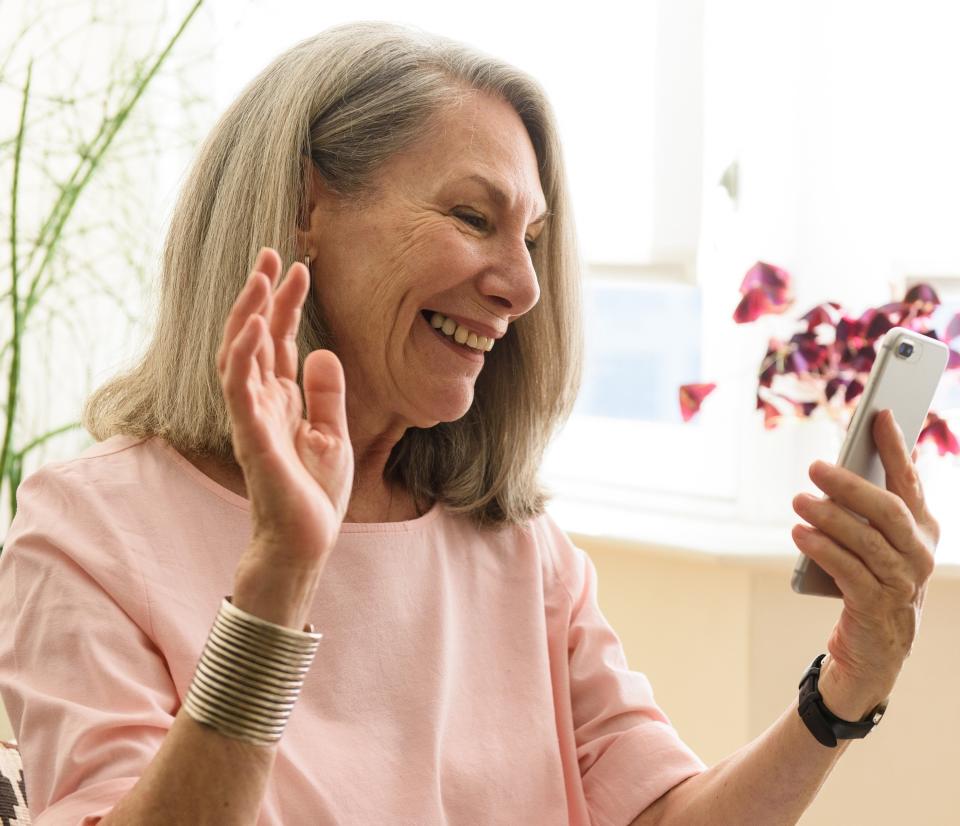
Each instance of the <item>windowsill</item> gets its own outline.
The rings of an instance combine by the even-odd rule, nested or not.
[[[594,538],[634,547],[640,552],[716,558],[748,564],[792,567],[799,553],[791,538],[790,531],[794,523],[750,522],[728,516],[685,512],[671,512],[632,508],[587,501],[557,494],[547,505],[548,511],[562,529],[575,537]],[[960,549],[953,545],[954,557],[943,557],[942,548],[952,547],[945,542],[941,541],[941,557],[937,565],[937,575],[960,578],[960,559],[956,555]]]

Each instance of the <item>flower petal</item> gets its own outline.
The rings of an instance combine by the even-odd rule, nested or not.
[[[747,272],[740,287],[741,294],[745,294],[754,288],[761,288],[774,295],[786,295],[792,292],[792,278],[786,270],[758,260]]]
[[[764,425],[766,429],[775,429],[783,415],[777,407],[767,400],[761,401],[761,408],[764,412]]]
[[[918,443],[932,439],[936,444],[940,457],[947,454],[960,455],[960,444],[950,429],[947,422],[932,412],[929,412],[924,426],[918,438]]]
[[[679,390],[679,397],[682,417],[684,422],[688,421],[699,411],[704,399],[718,386],[714,383],[706,383],[704,384],[690,384],[681,386]]]
[[[933,287],[927,284],[922,283],[915,285],[909,289],[904,298],[904,303],[911,304],[921,304],[926,314],[932,313],[934,307],[940,305],[940,300],[936,292]]]
[[[817,326],[827,324],[834,328],[840,320],[839,305],[834,303],[824,303],[815,307],[802,316],[801,320],[807,323],[807,331],[812,333]]]
[[[739,324],[749,323],[766,314],[779,314],[785,312],[790,306],[789,301],[777,303],[771,299],[771,295],[763,287],[758,287],[749,291],[744,295],[733,314],[734,321]]]
[[[858,379],[854,379],[849,382],[846,388],[844,400],[848,403],[854,400],[863,392],[864,386]]]

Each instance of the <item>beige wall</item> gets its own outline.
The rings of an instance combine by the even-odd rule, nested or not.
[[[797,596],[789,589],[790,560],[736,560],[656,550],[574,536],[598,566],[600,606],[623,641],[631,667],[649,675],[659,702],[683,737],[708,764],[716,762],[764,731],[796,696],[799,679],[812,658],[823,650],[841,607],[836,600]],[[936,573],[929,589],[920,638],[902,673],[883,723],[864,740],[851,745],[801,822],[805,826],[958,826],[960,817],[960,576],[946,570]]]
[[[790,561],[737,560],[651,549],[573,537],[591,555],[598,568],[600,606],[623,641],[631,666],[649,675],[658,700],[684,738],[707,763],[715,763],[763,731],[796,696],[799,677],[815,655],[822,652],[840,607],[835,600],[795,596],[788,588]],[[958,826],[960,817],[960,576],[938,572],[930,586],[920,639],[905,667],[885,720],[865,741],[852,744],[802,822],[803,826]],[[0,713],[0,738],[12,735]]]

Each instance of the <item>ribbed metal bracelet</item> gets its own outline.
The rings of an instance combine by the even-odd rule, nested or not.
[[[281,738],[323,634],[314,632],[311,624],[298,631],[264,620],[234,606],[230,597],[225,597],[210,632],[183,705],[187,713],[196,721],[211,726],[224,735],[259,745],[271,745]]]

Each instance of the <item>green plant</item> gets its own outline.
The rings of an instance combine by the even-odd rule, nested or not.
[[[0,386],[4,421],[0,457],[0,490],[6,484],[11,518],[16,512],[16,494],[28,455],[57,436],[80,428],[77,420],[34,431],[20,419],[27,342],[45,298],[56,297],[45,310],[53,323],[70,326],[73,301],[64,289],[66,278],[57,276],[68,268],[88,271],[95,288],[112,298],[125,314],[122,298],[101,278],[99,250],[89,237],[110,237],[112,253],[123,245],[114,226],[97,225],[96,217],[78,220],[78,206],[102,173],[122,134],[129,132],[132,116],[204,2],[196,0],[179,20],[172,34],[156,44],[162,25],[153,29],[153,41],[138,58],[122,55],[111,68],[106,86],[91,90],[83,87],[82,66],[72,66],[74,88],[54,94],[37,92],[37,79],[41,71],[64,72],[59,49],[67,39],[89,36],[96,27],[115,25],[115,18],[100,2],[54,9],[31,7],[21,28],[6,27],[12,38],[0,58],[0,86],[8,101],[16,100],[16,117],[3,120],[17,123],[13,134],[0,139],[0,167],[10,170],[9,199],[0,199],[0,220],[8,229],[8,260],[0,272],[7,281],[0,296],[0,305],[8,307],[10,323],[0,349],[0,374],[7,378]],[[87,15],[86,22],[66,34],[49,28],[50,21],[60,22],[59,14],[79,10]],[[54,144],[29,154],[34,133],[53,124],[58,130]],[[95,103],[101,109],[91,128],[88,117],[78,124],[70,115],[82,106],[87,113]],[[125,148],[132,156],[156,135],[134,135]],[[86,47],[82,57],[97,60],[103,56]],[[29,171],[37,183],[25,189],[23,179]],[[46,342],[54,340],[53,330],[47,330]],[[30,37],[42,29],[42,37]]]

